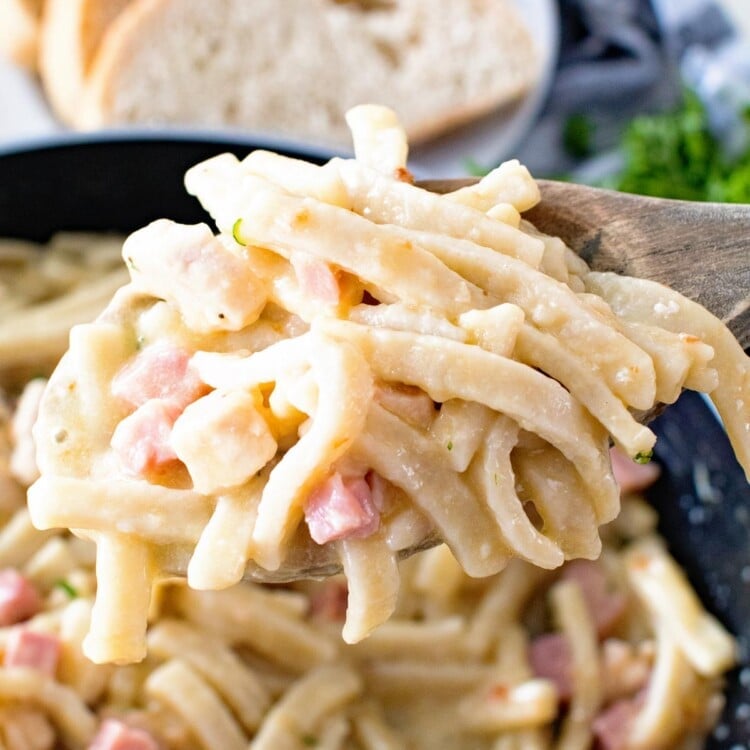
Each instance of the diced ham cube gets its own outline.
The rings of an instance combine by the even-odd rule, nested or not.
[[[645,700],[645,695],[641,694],[635,698],[617,701],[609,706],[594,718],[592,725],[592,730],[597,742],[597,747],[601,750],[626,750],[633,724]]]
[[[119,458],[123,468],[129,473],[135,476],[145,476],[178,460],[170,441],[171,432],[179,411],[168,402],[156,399],[147,402],[119,423],[114,432],[111,442],[111,446]]]
[[[183,225],[167,220],[158,220],[131,235],[123,245],[123,256],[130,269],[133,285],[138,290],[167,301],[178,309],[187,327],[200,333],[224,331],[238,331],[256,321],[265,305],[267,298],[264,284],[253,272],[234,240],[215,237],[207,224]]]
[[[120,721],[113,719],[106,719],[102,724],[99,731],[89,746],[87,750],[160,750],[157,742],[149,733],[144,730],[131,727]]]
[[[56,636],[51,634],[35,632],[25,628],[18,628],[11,633],[8,639],[3,663],[4,667],[27,667],[32,668],[52,677],[55,675],[61,652],[61,640]]]
[[[373,501],[370,487],[363,477],[343,477],[336,471],[311,493],[305,504],[304,513],[312,539],[319,544],[324,544],[330,541],[347,538],[364,538],[378,530],[380,519],[380,515]]]
[[[530,645],[529,652],[529,660],[535,676],[548,679],[555,684],[561,702],[567,702],[571,699],[573,692],[573,681],[572,654],[567,638],[562,634],[556,633],[542,635],[534,638]]]
[[[328,263],[308,253],[302,252],[292,252],[290,260],[302,293],[328,306],[337,306],[341,300],[342,292],[337,275]]]
[[[654,463],[639,464],[632,460],[618,448],[613,447],[610,451],[613,473],[622,493],[631,493],[643,490],[655,482],[660,473],[660,467]]]
[[[348,588],[345,580],[338,580],[329,579],[320,583],[310,598],[310,616],[327,622],[343,622],[345,618],[348,598]]]
[[[0,626],[9,626],[28,619],[40,611],[42,603],[41,597],[31,582],[13,568],[0,571]]]
[[[565,565],[562,572],[563,579],[576,581],[580,586],[590,614],[594,621],[599,637],[604,638],[610,635],[626,611],[627,605],[627,598],[624,592],[611,590],[601,564],[597,561],[583,560],[574,560]]]
[[[134,407],[138,407],[153,399],[158,399],[168,401],[181,410],[208,390],[190,363],[191,353],[166,341],[147,346],[115,376],[112,385],[112,393]]]
[[[277,444],[263,416],[258,410],[251,394],[241,391],[214,391],[186,408],[175,424],[171,437],[171,443],[177,455],[187,466],[196,490],[203,493],[212,493],[221,488],[237,486],[246,482],[273,458],[277,450]]]
[[[374,397],[384,408],[408,422],[418,427],[425,429],[429,427],[436,414],[435,405],[431,398],[422,390],[413,386],[399,384],[381,383],[376,386]]]

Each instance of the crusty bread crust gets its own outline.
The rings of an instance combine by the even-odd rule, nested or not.
[[[0,0],[0,54],[5,56],[17,63],[32,70],[36,68],[40,17],[44,0]]]
[[[509,0],[400,0],[367,8],[358,3],[339,4],[333,0],[215,0],[133,0],[108,28],[87,83],[83,105],[74,112],[76,125],[86,128],[133,123],[168,123],[231,127],[276,133],[342,147],[350,142],[342,118],[346,108],[365,101],[384,103],[398,111],[412,142],[419,142],[485,114],[519,97],[538,77],[538,57],[528,32]]]
[[[43,18],[39,56],[40,73],[44,87],[52,107],[60,119],[71,124],[77,121],[77,112],[81,105],[85,83],[101,41],[112,22],[131,0],[46,0]]]

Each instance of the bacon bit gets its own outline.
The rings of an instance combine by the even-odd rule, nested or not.
[[[310,222],[310,212],[306,209],[301,209],[294,217],[294,225],[298,228],[303,226]]]
[[[188,351],[167,342],[154,344],[145,348],[116,374],[112,384],[112,393],[134,407],[138,407],[153,399],[160,399],[169,402],[181,410],[207,392],[208,388],[200,379],[190,364],[191,355]]]
[[[336,471],[312,492],[305,503],[304,513],[312,539],[319,544],[324,544],[330,541],[347,538],[364,538],[377,531],[380,521],[380,515],[373,501],[370,488],[363,477],[344,478]]]
[[[567,639],[562,633],[549,633],[534,638],[530,645],[529,652],[529,660],[535,676],[547,679],[553,682],[557,690],[560,702],[569,702],[573,695],[572,652]]]
[[[410,184],[414,184],[415,180],[414,176],[406,167],[400,166],[395,169],[393,175],[396,180]]]
[[[9,626],[26,620],[39,612],[42,605],[42,599],[33,584],[15,569],[9,568],[0,572],[0,626]]]
[[[51,677],[55,675],[61,652],[61,642],[58,637],[50,634],[34,632],[26,628],[19,628],[10,633],[3,662],[4,667],[30,667]]]
[[[596,626],[597,632],[600,638],[604,638],[610,635],[624,614],[627,606],[627,597],[623,592],[610,590],[603,569],[598,561],[580,560],[575,560],[566,564],[562,572],[563,579],[576,581],[580,586],[590,614]]]
[[[348,600],[348,587],[345,580],[329,580],[319,585],[310,598],[310,617],[328,622],[343,622],[345,618]]]
[[[510,689],[506,684],[499,683],[490,687],[488,698],[491,700],[503,701],[507,700],[510,693]]]
[[[106,719],[102,724],[99,731],[89,746],[87,750],[159,750],[156,740],[144,730],[131,727],[120,721],[113,719]]]
[[[597,747],[601,750],[627,750],[632,727],[646,699],[645,691],[641,691],[635,698],[617,701],[609,706],[594,718],[592,725],[592,731],[597,742]]]
[[[179,460],[170,442],[171,431],[181,410],[175,407],[169,402],[158,399],[153,399],[144,404],[118,424],[112,437],[111,446],[119,458],[123,468],[135,476],[145,476]]]
[[[659,467],[656,463],[637,464],[616,447],[610,450],[610,454],[613,472],[623,494],[641,491],[651,485],[658,478],[660,471]]]
[[[635,553],[630,556],[629,560],[629,564],[634,568],[638,570],[645,571],[651,564],[651,557],[644,553]]]
[[[290,261],[303,294],[330,306],[337,306],[341,300],[342,293],[338,277],[329,264],[312,255],[302,252],[292,252]]]

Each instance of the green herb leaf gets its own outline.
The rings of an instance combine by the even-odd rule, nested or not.
[[[247,244],[242,240],[241,232],[242,218],[238,218],[234,223],[232,229],[232,233],[233,237],[238,244],[244,246]]]
[[[468,157],[463,160],[463,165],[466,172],[471,176],[480,178],[486,176],[492,169],[492,167],[483,166],[472,157]]]
[[[314,747],[318,745],[318,738],[313,735],[306,734],[301,737],[301,740],[304,745],[308,747]]]
[[[750,203],[750,116],[744,120],[749,146],[745,153],[732,160],[728,158],[711,131],[707,114],[701,102],[693,92],[686,91],[681,105],[672,112],[637,117],[627,128],[623,141],[626,166],[611,186],[622,191],[660,197],[690,200],[741,203]]]
[[[595,131],[595,126],[593,122],[583,114],[573,114],[568,118],[563,127],[562,138],[564,150],[571,156],[575,158],[584,158],[590,155],[593,151],[593,139]]]
[[[653,456],[653,451],[646,452],[640,452],[635,455],[633,459],[636,463],[641,464],[646,464],[650,462]]]
[[[449,440],[446,446],[448,451],[452,451],[453,447],[453,442]]]
[[[79,593],[76,588],[72,586],[69,582],[63,579],[61,579],[55,582],[54,586],[62,590],[67,594],[69,598],[74,599],[79,597]]]

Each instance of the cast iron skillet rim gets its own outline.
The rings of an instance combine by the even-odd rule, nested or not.
[[[73,132],[63,132],[22,138],[0,146],[0,157],[21,155],[28,152],[39,152],[91,145],[114,144],[162,143],[222,146],[236,150],[245,148],[249,151],[259,149],[292,153],[299,158],[317,161],[327,160],[335,156],[349,156],[349,153],[321,147],[312,147],[305,143],[268,134],[248,134],[238,130],[215,131],[191,128],[165,130],[157,128],[118,129],[114,128],[89,133]]]

